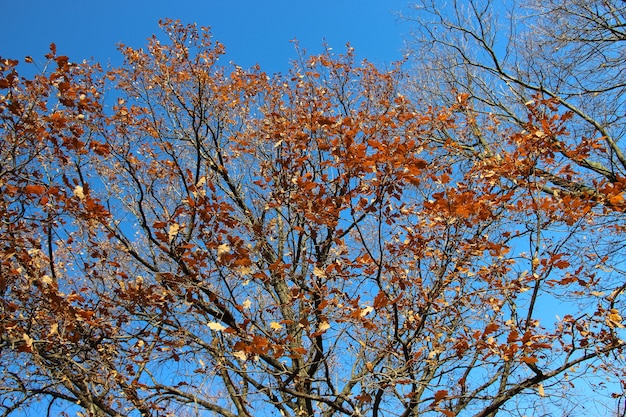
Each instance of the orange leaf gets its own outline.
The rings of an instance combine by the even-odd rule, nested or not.
[[[372,397],[367,393],[363,393],[356,396],[355,397],[356,400],[362,403],[369,403],[372,401]]]
[[[386,306],[389,304],[389,299],[384,292],[379,292],[379,293],[375,298],[373,303],[373,307],[377,310]]]
[[[620,205],[624,202],[624,198],[620,193],[609,198],[609,201],[611,205]]]
[[[556,268],[563,269],[564,269],[570,266],[569,262],[565,260],[559,260],[553,264]]]
[[[433,405],[435,405],[439,403],[443,400],[448,396],[448,390],[438,390],[434,395],[434,401]]]
[[[494,332],[499,329],[499,325],[496,323],[490,323],[485,329],[483,335],[487,335]]]
[[[28,194],[32,194],[39,195],[44,194],[46,190],[45,186],[41,185],[29,185],[25,186],[24,191]]]

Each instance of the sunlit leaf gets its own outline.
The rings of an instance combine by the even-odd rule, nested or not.
[[[220,244],[217,249],[217,253],[218,257],[219,257],[230,252],[230,246],[226,244]]]
[[[325,278],[326,276],[326,272],[322,269],[316,266],[315,268],[314,266],[313,274],[317,277],[321,278]]]
[[[546,396],[545,395],[543,384],[539,384],[537,387],[538,395],[542,397]]]
[[[82,200],[86,198],[85,197],[84,191],[82,186],[78,185],[74,188],[73,193],[76,197],[77,197]]]
[[[227,327],[217,322],[211,322],[207,323],[207,325],[211,330],[218,331],[218,332],[221,331],[225,330]]]
[[[180,226],[178,223],[174,223],[170,225],[168,231],[168,240],[171,241],[176,237],[179,232],[180,228]]]
[[[331,326],[330,325],[327,321],[322,321],[318,326],[318,332],[324,332],[329,329],[330,329]]]
[[[368,314],[374,310],[375,309],[371,306],[367,306],[363,308],[362,308],[359,313],[361,317],[365,317]]]
[[[246,353],[242,351],[238,350],[237,350],[233,352],[233,356],[239,360],[242,361],[246,361],[247,357]]]

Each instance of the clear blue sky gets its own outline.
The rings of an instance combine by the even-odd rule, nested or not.
[[[377,64],[385,65],[402,57],[403,37],[409,31],[408,25],[399,21],[396,14],[408,6],[407,0],[319,0],[315,1],[291,0],[118,0],[108,1],[82,0],[24,0],[18,1],[0,0],[2,7],[4,36],[0,39],[0,56],[22,60],[27,54],[41,62],[50,42],[56,42],[59,54],[68,55],[73,62],[92,57],[103,63],[119,64],[121,60],[115,46],[120,42],[135,47],[144,46],[149,35],[160,32],[157,23],[160,18],[179,19],[185,23],[195,22],[200,26],[211,26],[214,37],[226,46],[228,59],[245,68],[258,63],[267,73],[284,72],[294,55],[294,46],[290,41],[296,38],[302,47],[312,53],[320,52],[324,40],[336,51],[343,51],[345,43],[349,42],[355,47],[358,58],[365,58]]]

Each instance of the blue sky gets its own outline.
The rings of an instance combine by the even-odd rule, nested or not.
[[[291,40],[298,39],[300,46],[312,53],[321,52],[324,40],[336,51],[343,51],[346,41],[355,47],[358,58],[364,58],[383,66],[402,57],[403,39],[410,28],[398,19],[397,14],[408,6],[407,0],[319,0],[315,1],[287,0],[151,0],[76,1],[32,0],[12,1],[0,0],[5,18],[3,22],[4,35],[0,41],[0,57],[20,59],[29,54],[39,62],[47,52],[50,42],[56,42],[59,54],[68,55],[72,61],[93,58],[103,63],[120,64],[121,58],[115,47],[121,42],[134,47],[145,46],[147,36],[159,32],[157,21],[161,18],[179,19],[186,24],[194,22],[201,26],[210,26],[216,39],[225,44],[228,58],[244,68],[259,63],[265,72],[285,72],[295,54]]]

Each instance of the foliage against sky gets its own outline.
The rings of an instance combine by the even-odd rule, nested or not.
[[[76,403],[85,415],[455,415],[530,414],[531,410],[579,410],[586,398],[580,382],[612,381],[604,405],[611,407],[610,394],[621,397],[623,284],[621,247],[624,203],[621,167],[608,176],[597,166],[615,161],[612,144],[601,135],[580,137],[567,129],[578,115],[553,96],[536,94],[524,102],[519,126],[477,110],[472,95],[462,89],[450,90],[452,101],[429,106],[405,89],[411,76],[398,67],[384,70],[354,59],[353,50],[298,56],[289,74],[270,76],[258,68],[246,69],[218,60],[224,49],[204,29],[164,20],[163,31],[142,49],[122,46],[125,64],[102,71],[96,64],[75,64],[52,48],[45,71],[32,79],[20,78],[16,61],[2,59],[2,216],[2,405],[4,414],[45,404],[51,413],[76,413]]]

